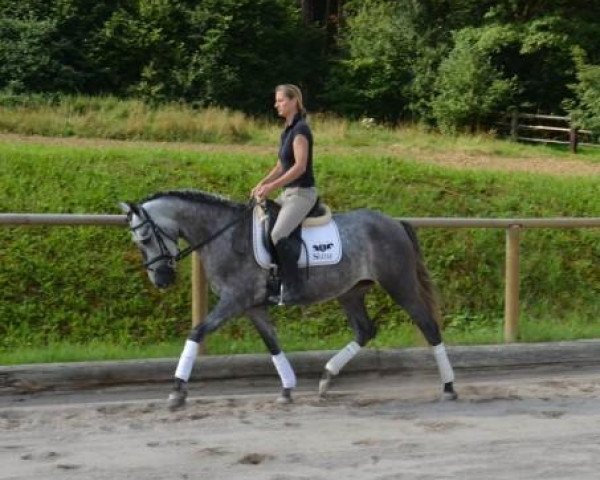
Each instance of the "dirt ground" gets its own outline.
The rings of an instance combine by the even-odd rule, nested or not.
[[[6,480],[83,478],[88,479],[215,479],[313,480],[328,479],[540,479],[597,479],[600,462],[600,366],[580,368],[550,367],[524,370],[514,369],[458,373],[457,389],[461,398],[455,402],[437,402],[437,377],[369,374],[339,377],[328,400],[319,400],[316,395],[316,379],[301,379],[294,405],[280,406],[274,400],[278,389],[276,379],[194,382],[187,410],[171,413],[165,409],[166,385],[106,389],[93,391],[0,396],[0,478]]]

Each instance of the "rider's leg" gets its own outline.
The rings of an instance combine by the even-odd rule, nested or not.
[[[287,188],[278,199],[281,209],[271,234],[271,237],[277,253],[282,281],[282,290],[278,299],[268,298],[275,303],[294,303],[300,297],[301,278],[298,271],[297,260],[297,255],[287,238],[297,226],[302,222],[317,201],[317,194],[315,188],[299,188]]]
[[[294,187],[290,188],[286,188],[278,198],[277,201],[282,206],[276,222],[271,233],[271,238],[275,246],[282,238],[287,238],[304,219],[316,203],[317,199],[317,193],[315,187],[307,188]]]

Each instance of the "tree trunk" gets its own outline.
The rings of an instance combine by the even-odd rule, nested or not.
[[[314,19],[314,0],[300,0],[303,20],[305,24],[313,23]]]

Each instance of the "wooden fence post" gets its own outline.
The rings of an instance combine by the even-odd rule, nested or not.
[[[569,141],[570,149],[572,153],[577,153],[578,141],[578,128],[574,127],[571,126],[569,132]]]
[[[511,343],[516,341],[518,336],[519,306],[519,265],[520,243],[520,225],[515,224],[508,227],[506,233],[506,253],[505,280],[506,284],[505,289],[505,308],[504,331],[504,339],[505,343]]]
[[[204,322],[208,309],[208,293],[206,275],[199,256],[196,251],[191,254],[192,284],[192,328]],[[199,346],[199,354],[205,353],[207,352],[203,341]]]
[[[519,114],[519,113],[517,109],[513,109],[511,112],[511,123],[510,130],[511,140],[516,142],[518,139]]]

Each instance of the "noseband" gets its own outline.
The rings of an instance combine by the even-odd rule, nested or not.
[[[133,232],[147,224],[149,224],[160,248],[160,254],[153,258],[142,263],[146,269],[153,270],[148,267],[158,262],[166,259],[170,266],[174,268],[176,262],[186,257],[194,251],[202,248],[214,240],[234,225],[242,220],[248,211],[251,211],[257,202],[252,198],[245,206],[243,212],[223,227],[201,242],[189,246],[183,250],[178,250],[177,254],[171,255],[165,243],[164,238],[167,238],[177,245],[177,239],[170,236],[158,225],[154,221],[146,210],[142,206],[138,206],[139,210],[145,217],[141,223],[129,229]]]

